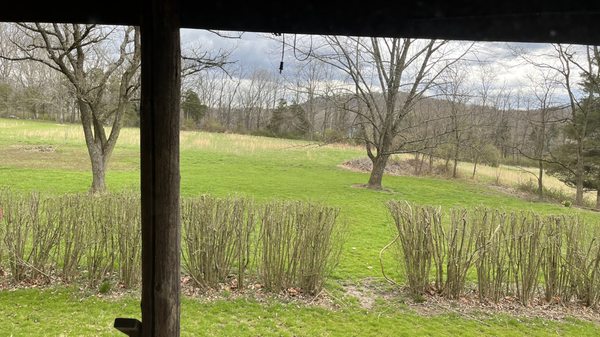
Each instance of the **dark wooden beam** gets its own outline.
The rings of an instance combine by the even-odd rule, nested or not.
[[[394,1],[373,0],[366,2],[362,0],[317,0],[273,2],[265,1],[248,1],[232,6],[227,2],[220,1],[202,2],[194,0],[181,0],[184,10],[181,14],[182,27],[189,28],[266,32],[372,36],[427,38],[458,40],[549,42],[589,44],[600,44],[600,35],[597,28],[600,17],[600,1],[565,0],[540,0],[524,1],[516,0],[494,1],[448,0]]]
[[[180,185],[179,160],[179,116],[181,76],[180,71],[180,44],[178,0],[151,0],[146,2],[142,19],[141,30],[142,58],[142,91],[140,125],[141,141],[142,268],[142,335],[146,337],[177,337],[180,333],[180,217],[179,201]]]
[[[600,1],[578,0],[509,0],[499,1],[443,0],[394,1],[382,0],[312,0],[275,2],[260,0],[240,2],[234,5],[227,1],[181,0],[180,10],[178,14],[182,27],[193,28],[289,33],[412,37],[469,40],[578,43],[587,44],[600,44],[600,36],[597,27],[600,20]],[[27,21],[92,23],[138,25],[140,21],[140,12],[148,5],[144,0],[114,0],[92,1],[82,7],[79,0],[32,0],[5,7],[0,12],[0,21]]]

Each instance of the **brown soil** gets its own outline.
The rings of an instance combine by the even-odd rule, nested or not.
[[[529,305],[525,306],[519,303],[516,298],[507,296],[497,303],[490,303],[480,302],[475,290],[468,292],[458,299],[453,300],[442,297],[433,291],[423,296],[419,301],[415,301],[407,289],[383,284],[379,281],[366,279],[359,284],[343,286],[347,294],[356,298],[363,309],[372,309],[377,298],[383,299],[387,303],[405,303],[409,309],[421,315],[430,316],[449,314],[457,314],[463,317],[480,321],[485,325],[485,319],[498,314],[505,314],[518,318],[527,319],[540,318],[550,320],[560,321],[571,318],[589,321],[600,324],[600,310],[589,308],[578,302],[561,303],[557,301],[547,302],[543,299],[539,298]]]
[[[514,297],[506,297],[497,303],[490,303],[480,302],[476,294],[473,292],[455,300],[446,299],[437,295],[427,295],[423,303],[409,302],[409,307],[422,315],[437,315],[442,314],[455,313],[468,318],[483,318],[499,314],[504,314],[520,318],[530,319],[539,318],[550,320],[564,320],[570,318],[574,318],[593,322],[600,323],[600,312],[591,308],[575,302],[569,303],[549,303],[542,299],[538,299],[527,306],[521,305]]]
[[[14,145],[10,147],[12,148],[28,152],[29,152],[52,153],[56,151],[55,147],[51,145]]]
[[[490,187],[489,188],[502,193],[522,199],[528,201],[539,201],[539,200],[536,194],[529,193],[524,191],[521,191],[515,188],[507,186],[492,184],[490,184],[486,186]],[[551,202],[547,200],[546,200],[543,202]]]
[[[374,191],[386,192],[390,193],[394,193],[395,192],[391,189],[383,187],[380,189],[375,189],[369,188],[368,184],[354,184],[350,187],[361,189],[370,189]]]
[[[396,176],[411,176],[434,175],[443,175],[443,168],[437,167],[433,167],[433,172],[429,170],[428,162],[426,162],[421,165],[420,161],[413,159],[403,159],[405,160],[390,159],[385,169],[385,174]],[[356,172],[369,173],[372,169],[372,161],[368,158],[356,158],[342,163],[339,167]]]
[[[273,300],[307,306],[314,306],[334,310],[349,306],[348,298],[355,298],[362,309],[369,310],[375,309],[378,298],[391,306],[402,302],[412,311],[420,315],[430,316],[454,314],[486,324],[485,320],[499,314],[504,314],[523,319],[539,318],[560,321],[573,318],[600,324],[600,311],[585,306],[579,302],[559,303],[555,301],[549,303],[539,298],[527,306],[523,306],[513,297],[506,297],[497,303],[488,303],[480,302],[475,291],[468,291],[461,298],[454,300],[443,298],[433,291],[423,296],[419,301],[415,301],[406,289],[384,283],[379,279],[365,279],[360,282],[342,285],[344,290],[341,299],[324,290],[315,295],[305,294],[298,288],[290,288],[276,294],[265,291],[263,285],[255,282],[248,282],[244,289],[238,289],[236,279],[232,278],[227,282],[219,285],[218,289],[203,290],[196,287],[190,277],[184,276],[181,280],[181,288],[184,295],[206,302],[243,298],[265,303]],[[126,289],[120,284],[115,284],[107,294],[98,294],[96,289],[80,288],[82,297],[92,296],[108,300],[116,300],[129,296],[139,296],[139,289]],[[10,284],[3,270],[4,277],[0,277],[0,291],[31,288],[48,289],[64,284],[57,279],[50,283],[41,280],[25,282],[18,285]]]
[[[373,290],[369,288],[356,285],[349,285],[345,287],[346,294],[350,296],[355,297],[358,301],[361,307],[368,310],[372,309],[375,303],[377,297]]]
[[[332,310],[340,308],[325,289],[316,295],[304,293],[300,288],[289,288],[277,293],[269,292],[265,290],[263,285],[255,281],[247,280],[243,289],[239,289],[238,285],[237,278],[230,278],[227,282],[219,284],[218,289],[201,289],[197,287],[192,279],[188,276],[184,276],[181,280],[182,294],[204,301],[211,301],[243,298],[247,299],[250,298],[259,302],[265,302],[275,300],[285,303],[294,303],[302,305],[316,306]]]

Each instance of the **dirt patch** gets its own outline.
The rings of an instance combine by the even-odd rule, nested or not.
[[[274,300],[284,303],[290,303],[309,306],[315,306],[332,310],[339,309],[340,307],[333,297],[324,289],[317,294],[309,294],[305,293],[299,288],[289,288],[277,293],[270,292],[265,290],[264,286],[255,280],[246,280],[244,288],[240,289],[238,286],[237,278],[233,277],[229,278],[226,282],[220,283],[216,289],[202,289],[197,287],[192,279],[188,276],[181,277],[181,288],[184,295],[204,301],[209,301],[236,299],[251,299],[262,303]]]
[[[267,291],[262,284],[248,279],[242,290],[237,286],[237,278],[231,277],[225,282],[219,284],[217,288],[205,289],[198,288],[189,276],[182,276],[181,281],[181,294],[191,298],[208,303],[221,300],[248,299],[263,303],[270,303],[274,301],[289,304],[318,307],[330,310],[336,310],[341,308],[339,301],[325,289],[316,294],[307,294],[298,288],[289,288],[277,293]],[[66,287],[77,283],[77,290],[75,295],[82,298],[94,297],[106,300],[117,300],[133,296],[139,297],[140,287],[128,288],[119,282],[110,282],[109,292],[99,293],[99,286],[93,287],[80,283],[64,282],[61,278],[54,275],[41,276],[35,279],[30,279],[16,284],[11,282],[8,273],[0,268],[0,291],[15,291],[21,289],[36,289],[43,291]]]
[[[501,314],[523,319],[531,319],[540,318],[548,320],[561,321],[571,318],[588,321],[600,324],[600,311],[586,306],[578,302],[560,303],[556,301],[548,302],[539,297],[527,306],[521,305],[515,297],[508,296],[502,299],[497,303],[484,302],[480,301],[475,290],[467,291],[461,298],[453,300],[442,297],[433,291],[422,296],[416,301],[406,288],[400,288],[383,282],[379,280],[367,280],[358,284],[344,286],[344,290],[349,295],[357,298],[362,308],[367,309],[372,309],[378,298],[387,303],[404,303],[411,310],[420,315],[429,316],[452,314],[456,314],[463,317],[480,321],[485,324],[485,319]]]
[[[543,199],[545,200],[540,200],[537,194],[525,191],[520,190],[514,187],[512,187],[494,184],[486,185],[486,186],[491,189],[498,192],[515,197],[528,202],[539,203],[553,204],[558,206],[571,207],[596,212],[600,212],[600,210],[585,206],[580,206],[574,205],[568,206],[564,206],[563,202],[559,200],[548,198]]]
[[[372,279],[365,279],[357,283],[343,285],[345,295],[356,298],[361,308],[368,310],[385,311],[396,304],[401,304],[397,309],[406,308],[422,316],[431,316],[455,314],[465,318],[479,321],[483,324],[488,324],[484,321],[500,314],[513,317],[517,319],[543,319],[557,321],[563,321],[569,319],[585,320],[593,323],[600,324],[600,310],[587,307],[580,302],[559,303],[555,301],[548,302],[540,297],[527,306],[521,305],[515,297],[508,296],[502,299],[497,303],[481,302],[474,289],[467,291],[460,299],[452,300],[442,297],[433,290],[415,300],[406,287],[399,287],[374,278]],[[381,308],[382,302],[385,307]],[[380,304],[376,304],[378,300]]]
[[[424,297],[424,301],[418,303],[407,298],[407,303],[409,307],[419,314],[427,316],[454,313],[466,317],[474,319],[490,317],[500,314],[504,314],[519,318],[528,319],[540,318],[550,320],[560,321],[571,318],[590,321],[596,323],[600,323],[600,312],[576,302],[566,303],[547,302],[542,299],[537,299],[528,306],[521,305],[514,297],[508,296],[504,298],[497,303],[492,303],[480,302],[474,291],[456,300],[447,299],[437,295],[428,295]]]
[[[3,158],[2,166],[18,168],[44,168],[67,169],[86,169],[90,166],[86,161],[86,157],[83,152],[77,151],[77,153],[64,148],[60,148],[50,145],[12,145],[5,147],[0,147],[0,158]]]
[[[390,159],[386,165],[384,173],[389,175],[398,176],[414,176],[433,175],[438,176],[444,174],[443,169],[437,166],[430,168],[428,162],[423,162],[413,158],[411,159]],[[356,172],[367,173],[371,172],[373,166],[371,160],[368,158],[357,158],[345,162],[339,165],[339,167]]]
[[[366,184],[352,184],[351,186],[352,188],[365,189],[369,189],[373,191],[385,192],[390,193],[395,193],[395,191],[389,188],[383,187],[379,189],[375,189],[371,188]]]
[[[90,170],[90,160],[86,148],[78,146],[58,146],[45,144],[39,145],[14,145],[0,146],[0,156],[3,167],[20,168],[35,168],[75,170]],[[125,151],[117,149],[113,154],[110,165],[110,170],[127,170],[131,171],[139,169],[139,164],[131,158],[139,157],[139,153],[132,151]]]
[[[540,201],[537,197],[537,195],[533,194],[523,191],[521,191],[513,187],[505,186],[504,185],[490,184],[491,185],[487,185],[487,187],[493,190],[512,196],[517,197],[524,200],[533,202],[536,201]],[[542,202],[550,202],[549,200],[545,200]]]
[[[9,147],[12,149],[20,150],[28,152],[47,153],[52,153],[56,152],[56,147],[51,145],[13,145]]]
[[[368,287],[366,287],[355,285],[349,285],[344,288],[347,295],[354,297],[357,299],[361,307],[368,310],[372,309],[375,303],[377,297],[374,293],[373,290]]]

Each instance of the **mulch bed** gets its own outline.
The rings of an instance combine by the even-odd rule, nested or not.
[[[458,299],[454,300],[443,297],[433,291],[426,293],[416,301],[406,287],[401,288],[383,283],[379,280],[371,280],[367,279],[359,284],[345,286],[349,293],[356,297],[364,309],[371,309],[376,298],[381,298],[388,302],[401,302],[407,305],[409,309],[421,315],[430,316],[449,314],[456,314],[463,317],[476,320],[486,325],[485,320],[501,314],[521,319],[527,320],[539,318],[548,320],[561,321],[568,319],[575,319],[584,320],[600,324],[600,311],[586,306],[582,303],[573,301],[566,303],[560,303],[556,300],[548,302],[541,298],[534,299],[530,305],[525,306],[518,302],[517,298],[510,296],[505,297],[497,303],[485,302],[480,301],[475,290],[468,291]]]
[[[429,169],[429,166],[427,161],[421,165],[420,161],[413,159],[390,159],[387,164],[384,173],[389,175],[398,176],[412,176],[435,175],[444,175],[443,168],[444,167],[434,166],[432,173]],[[368,173],[372,171],[372,161],[368,158],[356,158],[342,163],[339,167],[357,172]]]
[[[235,299],[250,299],[263,303],[275,301],[303,306],[314,306],[334,310],[350,307],[348,298],[355,298],[361,308],[370,311],[375,308],[378,299],[388,303],[404,303],[409,309],[420,315],[429,316],[454,314],[486,324],[485,320],[500,314],[527,320],[539,318],[548,320],[561,321],[574,318],[600,324],[600,311],[586,306],[578,302],[560,303],[556,300],[548,302],[541,298],[536,298],[527,306],[521,305],[515,297],[506,296],[497,303],[481,302],[474,290],[468,291],[458,299],[454,300],[443,297],[431,290],[416,301],[404,287],[392,286],[379,279],[366,279],[356,283],[343,284],[343,293],[337,297],[325,289],[317,294],[304,294],[300,288],[289,288],[277,293],[266,291],[260,283],[247,280],[244,289],[238,289],[236,278],[232,277],[227,282],[219,284],[218,289],[202,289],[196,286],[190,277],[184,275],[181,279],[181,290],[183,295],[207,302]],[[8,281],[8,274],[4,270],[0,276],[0,291],[14,291],[20,289],[54,289],[57,285],[66,286],[70,285],[55,278],[50,284],[47,280],[31,280],[14,285]],[[83,298],[91,296],[108,300],[117,300],[126,296],[139,296],[139,289],[128,289],[118,283],[112,285],[110,291],[101,295],[97,289],[82,286],[78,288]]]

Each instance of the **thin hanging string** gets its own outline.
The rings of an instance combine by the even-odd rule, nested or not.
[[[302,58],[298,57],[297,52],[297,34],[294,34],[293,49],[294,56],[297,61],[303,62],[309,59],[312,55],[313,43],[313,38],[311,34],[310,36],[310,43],[308,52],[304,58]],[[281,74],[283,70],[284,66],[285,46],[285,34],[283,33],[272,33],[276,36],[281,36],[282,38],[282,43],[281,58],[279,68],[279,73]]]
[[[311,34],[310,36],[310,43],[309,50],[306,56],[307,57],[302,58],[302,59],[297,56],[296,52],[297,48],[296,49],[297,39],[297,34],[294,34],[294,38],[293,47],[294,56],[296,59],[297,60],[301,62],[308,60],[312,53],[313,43],[313,38]]]
[[[279,67],[279,73],[281,74],[283,70],[284,61],[285,43],[285,34],[281,34],[282,38],[282,44],[281,59]]]

